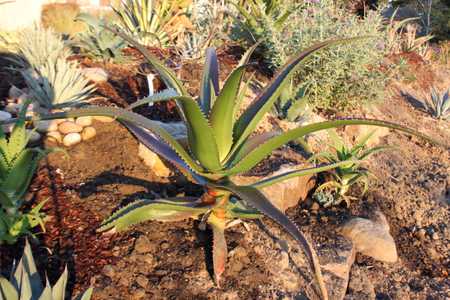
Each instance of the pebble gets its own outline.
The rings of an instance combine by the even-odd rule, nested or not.
[[[78,133],[70,133],[65,136],[64,136],[63,140],[63,144],[68,147],[78,144],[80,141],[81,143],[81,135]]]
[[[78,133],[82,131],[83,129],[83,127],[74,123],[69,121],[66,121],[58,125],[58,130],[63,134]]]
[[[49,140],[57,143],[62,143],[62,136],[60,132],[58,131],[51,131],[47,133],[47,136]]]
[[[93,127],[88,126],[90,127],[85,127],[81,133],[82,140],[88,140],[94,137],[95,137],[96,133],[96,129]]]
[[[142,254],[150,252],[153,248],[153,246],[151,242],[146,236],[142,235],[138,237],[135,244],[134,249],[137,253]]]
[[[10,119],[12,117],[11,113],[4,111],[0,111],[0,121],[4,121]]]
[[[313,212],[317,212],[319,210],[320,206],[317,202],[313,202],[313,204],[311,206],[311,211]]]
[[[44,133],[46,132],[57,131],[58,129],[58,125],[59,123],[55,120],[44,120],[40,121],[36,121],[34,122],[34,126],[38,132]]]
[[[435,240],[439,240],[439,236],[437,232],[434,232],[432,235],[432,239]]]
[[[115,119],[111,117],[103,116],[94,116],[93,119],[99,121],[99,122],[108,123],[115,121]]]
[[[41,135],[37,132],[33,130],[28,129],[26,130],[29,135],[30,135],[29,142],[29,143],[33,143],[39,141],[41,137]]]
[[[88,116],[83,116],[85,117],[80,117],[75,120],[75,122],[76,124],[81,126],[84,127],[92,125],[92,117]]]

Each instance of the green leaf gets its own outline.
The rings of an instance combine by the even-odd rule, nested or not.
[[[330,46],[339,43],[350,41],[355,39],[347,39],[343,40],[331,40],[319,43],[296,55],[287,62],[274,77],[257,98],[244,112],[237,121],[234,127],[234,138],[236,142],[235,147],[239,147],[254,130],[261,119],[271,108],[273,104],[280,95],[285,86],[289,81],[290,77],[297,71],[303,61],[316,51]]]
[[[202,79],[200,89],[200,95],[199,102],[204,114],[208,116],[210,112],[210,108],[213,106],[212,99],[218,96],[219,90],[219,83],[218,62],[216,53],[215,49],[210,47],[206,49],[206,57],[204,66]]]
[[[310,265],[314,272],[323,298],[327,300],[327,294],[318,259],[312,246],[294,223],[284,214],[279,210],[256,188],[249,186],[237,186],[231,183],[226,183],[222,184],[211,184],[211,187],[229,191],[276,222],[286,230],[299,244],[309,261]]]
[[[19,295],[17,291],[13,285],[6,279],[4,277],[0,277],[0,299],[3,300],[20,300],[19,297]]]
[[[149,200],[140,200],[132,203],[120,209],[103,222],[101,227],[97,230],[101,232],[109,229],[114,228],[118,231],[121,231],[132,225],[150,220],[163,221],[175,221],[184,220],[190,218],[196,218],[210,209],[210,206],[205,206],[200,202],[185,198],[187,199],[175,199],[167,200],[163,199]]]
[[[56,300],[64,300],[65,298],[66,288],[68,277],[68,273],[67,266],[66,266],[63,273],[58,280],[52,289],[52,298]]]
[[[227,170],[227,174],[231,175],[241,173],[249,170],[266,157],[274,150],[289,142],[302,137],[308,134],[322,130],[344,126],[351,125],[370,125],[390,128],[405,132],[419,137],[434,144],[442,144],[428,136],[417,131],[397,124],[379,120],[361,119],[347,119],[345,120],[341,120],[325,121],[296,128],[280,134],[266,141],[257,148],[247,153],[239,162],[233,160],[233,166]]]
[[[90,300],[92,296],[93,292],[93,288],[90,288],[87,290],[81,295],[76,298],[76,300]]]

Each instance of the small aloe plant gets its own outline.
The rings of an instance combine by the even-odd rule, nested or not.
[[[352,197],[347,194],[351,187],[356,184],[363,184],[364,188],[362,193],[364,194],[368,191],[369,177],[374,175],[366,168],[361,165],[368,157],[378,152],[388,149],[393,147],[385,146],[368,147],[367,143],[376,131],[373,131],[364,136],[360,137],[356,144],[350,147],[341,139],[335,131],[329,129],[329,138],[333,141],[332,152],[325,151],[312,156],[309,160],[322,163],[333,164],[347,161],[348,163],[339,166],[331,171],[332,179],[319,186],[315,191],[314,197],[324,204],[325,208],[334,205],[338,205],[344,200],[349,207]]]
[[[441,95],[438,90],[433,87],[431,90],[431,99],[424,102],[425,107],[429,113],[433,115],[436,119],[450,120],[450,88],[445,92]]]
[[[1,276],[0,277],[0,300],[66,300],[66,287],[68,279],[68,272],[66,267],[63,273],[54,286],[51,286],[47,278],[46,281],[45,287],[43,286],[41,278],[37,269],[35,263],[29,243],[26,241],[23,255],[19,262],[11,272],[9,280]],[[91,287],[88,290],[76,298],[78,300],[90,300],[93,291]]]
[[[125,206],[103,222],[98,231],[123,230],[134,224],[149,220],[168,221],[184,220],[189,218],[201,220],[201,224],[207,224],[212,228],[214,245],[213,250],[213,265],[215,281],[219,285],[221,276],[224,271],[227,257],[227,250],[224,232],[228,223],[234,219],[259,218],[264,214],[271,218],[283,227],[301,246],[314,272],[323,298],[327,300],[327,294],[318,259],[312,246],[295,224],[283,212],[282,214],[259,189],[293,177],[325,171],[349,163],[349,161],[340,162],[303,170],[292,171],[265,179],[249,185],[238,185],[233,182],[233,176],[249,171],[273,151],[289,142],[300,138],[317,131],[341,126],[362,124],[388,127],[430,139],[416,131],[385,121],[358,119],[332,120],[308,125],[284,132],[253,134],[256,127],[266,113],[270,111],[291,77],[299,68],[303,60],[314,52],[343,41],[328,41],[317,44],[293,57],[269,83],[257,98],[239,115],[239,107],[244,93],[241,88],[245,70],[254,47],[245,54],[238,67],[231,72],[221,90],[219,87],[218,62],[215,50],[211,48],[207,49],[200,94],[197,99],[191,97],[182,83],[169,68],[152,56],[147,50],[125,34],[116,32],[142,52],[155,69],[168,88],[167,91],[139,100],[127,109],[91,106],[59,113],[43,114],[37,119],[51,119],[97,115],[114,117],[125,126],[145,145],[173,164],[194,183],[204,187],[204,194],[198,198],[158,199],[154,200],[142,199]],[[188,134],[187,143],[180,142],[157,123],[131,111],[135,107],[157,101],[167,101],[174,98],[180,114],[186,125]]]

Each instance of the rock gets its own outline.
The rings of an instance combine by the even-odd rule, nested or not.
[[[74,123],[75,122],[66,121],[64,122],[59,124],[58,126],[58,130],[63,134],[78,133],[82,131],[83,129],[83,127]]]
[[[154,245],[152,245],[151,241],[144,235],[140,235],[142,236],[139,236],[135,243],[134,248],[135,251],[140,254],[144,254],[149,252],[153,250],[154,249]]]
[[[289,208],[295,206],[306,198],[309,192],[314,186],[314,180],[312,175],[308,176],[295,177],[272,185],[261,189],[262,191],[277,208],[284,212]],[[252,176],[234,176],[232,180],[237,184],[250,184],[263,179],[262,177]],[[295,166],[285,165],[280,167],[280,169],[273,173],[267,176],[268,177],[276,176],[276,175],[304,168],[308,166]]]
[[[92,125],[92,117],[88,116],[83,116],[85,117],[78,117],[75,121],[76,124],[82,126],[82,127],[86,127]]]
[[[63,140],[61,133],[58,131],[51,131],[47,133],[47,137],[50,141],[58,143],[62,143],[62,138]]]
[[[144,145],[140,143],[139,145],[138,152],[139,157],[143,159],[144,163],[149,167],[150,167],[155,174],[160,177],[168,177],[171,173],[170,169],[167,167],[159,157],[159,156],[152,151]]]
[[[70,133],[65,136],[64,136],[63,140],[63,144],[68,147],[75,145],[81,142],[81,135],[78,133]]]
[[[103,123],[109,123],[115,121],[115,119],[111,117],[103,116],[94,116],[93,119]]]
[[[375,291],[374,286],[369,279],[368,275],[364,271],[364,270],[356,266],[352,271],[350,276],[350,280],[348,286],[348,293],[345,298],[347,300],[371,299],[377,299]]]
[[[49,132],[57,131],[59,122],[56,120],[45,120],[41,121],[36,121],[34,122],[34,126],[38,132],[44,133]]]
[[[83,141],[88,140],[94,137],[95,137],[96,133],[96,129],[93,127],[85,127],[81,133],[81,136]]]
[[[105,265],[102,270],[103,275],[104,275],[112,279],[115,275],[116,273],[112,265]]]
[[[134,291],[133,292],[131,296],[132,298],[130,299],[135,300],[143,299],[146,295],[146,293],[144,289],[138,289]]]
[[[23,91],[15,86],[13,84],[9,90],[8,95],[8,97],[11,99],[16,99],[20,97],[23,93]]]
[[[147,287],[149,281],[145,276],[141,275],[140,275],[136,278],[136,282],[140,287],[145,288]]]
[[[104,69],[100,68],[85,68],[81,70],[81,73],[88,79],[93,82],[97,83],[106,82],[108,79],[108,74]]]
[[[322,244],[318,252],[322,268],[323,275],[328,292],[329,299],[341,300],[345,297],[349,280],[349,275],[353,264],[355,260],[356,252],[355,248],[352,243],[341,236],[335,235]]]
[[[384,215],[380,212],[376,212],[374,221],[372,220],[357,217],[353,218],[341,227],[340,231],[343,235],[354,243],[356,251],[380,261],[387,262],[396,262],[398,258],[395,242],[389,231],[389,226]]]
[[[8,103],[5,108],[5,111],[10,113],[13,114],[17,114],[19,112],[21,105],[16,103]]]
[[[344,131],[344,135],[348,143],[353,143],[359,139],[368,135],[371,134],[371,136],[366,143],[367,147],[372,147],[380,144],[382,138],[386,136],[390,133],[390,129],[383,127],[377,127],[365,125],[359,125],[357,126],[346,126]]]
[[[28,130],[26,130],[29,135],[30,135],[29,142],[30,143],[34,143],[40,140],[41,136],[39,133],[34,130],[26,129]]]
[[[13,117],[12,116],[11,113],[4,111],[0,111],[0,121],[4,121],[9,119]]]

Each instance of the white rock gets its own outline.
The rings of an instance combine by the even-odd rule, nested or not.
[[[80,117],[75,120],[75,123],[79,125],[84,127],[92,125],[92,117],[88,116],[83,116],[85,117]]]
[[[63,134],[78,133],[82,131],[83,129],[83,127],[74,123],[75,122],[66,121],[64,122],[59,124],[58,126],[58,130]]]
[[[58,143],[61,143],[62,141],[62,136],[60,132],[58,131],[51,131],[47,133],[47,138],[51,141]]]
[[[93,119],[99,121],[99,122],[108,123],[115,121],[115,119],[111,117],[103,116],[94,116]]]
[[[389,231],[389,226],[384,215],[380,212],[376,212],[375,219],[371,220],[357,217],[353,218],[341,227],[340,232],[341,230],[342,235],[352,241],[355,245],[356,251],[380,261],[387,262],[396,262],[398,258],[395,242]]]
[[[41,135],[37,132],[34,130],[26,129],[28,130],[26,130],[29,135],[30,135],[29,142],[29,143],[33,143],[39,141],[41,137]]]
[[[36,121],[35,120],[34,125],[37,131],[43,133],[47,132],[56,131],[58,130],[58,124],[57,120],[44,120],[42,121]]]
[[[63,140],[63,144],[68,147],[75,145],[81,142],[81,135],[78,133],[70,133],[65,136],[64,136]]]
[[[13,84],[9,90],[8,95],[10,99],[16,99],[20,97],[23,93],[23,91],[15,86]]]
[[[88,140],[92,138],[96,135],[96,131],[94,127],[92,127],[88,126],[90,127],[85,127],[81,133],[82,140]]]
[[[101,68],[85,68],[81,70],[82,73],[85,77],[93,82],[97,83],[106,82],[108,79],[108,73],[104,70]]]
[[[13,116],[8,112],[4,111],[0,111],[0,121],[4,121],[9,119]]]

